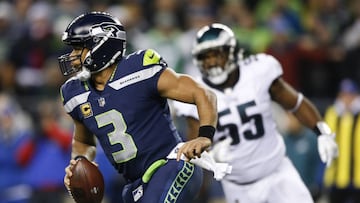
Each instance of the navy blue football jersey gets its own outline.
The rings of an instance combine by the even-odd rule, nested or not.
[[[159,54],[153,50],[149,49],[139,51],[129,55],[121,60],[109,81],[103,91],[98,91],[91,85],[89,81],[81,81],[75,77],[68,80],[61,88],[61,93],[65,110],[73,118],[81,122],[96,136],[106,155],[114,167],[128,179],[133,180],[140,178],[148,167],[155,161],[162,158],[165,158],[181,139],[173,123],[166,98],[161,97],[158,92],[157,85],[159,77],[162,72],[167,66]]]

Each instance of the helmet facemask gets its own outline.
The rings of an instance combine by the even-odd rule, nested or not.
[[[70,54],[72,53],[68,53],[63,55],[62,55],[59,57],[58,58],[60,69],[63,75],[66,76],[70,75],[78,71],[80,69],[76,67],[74,67],[71,65],[73,61],[77,60],[81,60],[81,55],[71,56]]]
[[[83,67],[84,67],[81,57],[83,53],[84,49],[85,48],[82,48],[81,53],[76,55],[71,55],[71,53],[69,53],[62,55],[59,57],[58,58],[60,69],[64,76],[67,76],[77,72]],[[73,65],[74,63],[72,62],[79,60],[80,60],[80,64],[79,64],[75,66]]]
[[[231,47],[226,46],[223,47],[213,48],[205,50],[198,54],[196,58],[196,62],[204,78],[210,82],[215,85],[220,85],[226,82],[230,73],[236,68],[236,64],[234,61],[234,55],[232,54]],[[212,50],[217,50],[219,53],[215,56],[219,59],[216,59],[217,61],[215,66],[205,68],[204,59],[202,56],[200,56]],[[222,66],[221,61],[222,60],[226,60],[226,61]],[[226,59],[221,59],[220,57],[224,57]]]

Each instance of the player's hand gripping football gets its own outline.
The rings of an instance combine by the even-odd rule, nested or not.
[[[181,158],[182,154],[187,158],[187,161],[197,157],[201,157],[201,153],[211,146],[211,142],[212,143],[210,139],[206,137],[198,137],[194,139],[186,142],[180,147],[177,153],[177,158],[178,162]]]
[[[75,160],[71,160],[69,166],[65,168],[66,174],[64,180],[65,185],[67,188],[71,197],[73,198],[76,203],[101,203],[104,193],[104,180],[101,172],[98,168],[97,164],[89,161],[86,157],[82,156],[76,156]]]
[[[67,189],[67,190],[71,196],[70,189],[70,179],[73,174],[72,173],[72,169],[76,163],[76,160],[72,159],[71,159],[69,164],[65,169],[64,184]]]
[[[335,133],[332,133],[330,129],[327,124],[323,122],[318,122],[317,127],[319,130],[321,134],[320,135],[319,134],[317,139],[318,143],[318,151],[322,162],[326,163],[326,165],[328,168],[331,164],[333,159],[337,157],[338,155],[338,146],[336,142],[335,141]]]
[[[71,196],[70,189],[70,178],[72,177],[73,173],[73,168],[76,164],[78,160],[72,159],[71,159],[69,164],[65,169],[64,184]],[[93,164],[97,166],[98,165],[94,162],[92,162]]]

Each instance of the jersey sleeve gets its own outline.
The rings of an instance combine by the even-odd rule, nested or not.
[[[282,66],[281,65],[277,59],[270,55],[264,54],[259,54],[259,58],[264,61],[266,67],[264,74],[266,75],[270,78],[274,78],[275,79],[279,77],[283,74]]]
[[[153,76],[151,76],[151,80],[148,80],[148,83],[151,83],[147,85],[147,87],[152,89],[150,90],[156,94],[158,94],[157,84],[161,74],[168,66],[167,64],[160,54],[155,51],[156,50],[150,49],[146,49],[148,50],[144,50],[144,52],[142,62],[142,67],[144,71],[148,70],[152,72]]]
[[[81,92],[79,91],[80,81],[75,79],[76,78],[71,78],[63,84],[60,88],[60,92],[61,100],[62,102],[66,113],[70,115],[72,118],[80,121],[82,119],[79,117],[78,108],[76,108],[76,107],[85,102],[86,102],[90,93],[89,91]]]
[[[163,67],[168,67],[168,65],[160,54],[155,51],[155,50],[152,49],[148,49],[144,51],[143,62],[143,66],[145,67],[150,66],[159,65]]]
[[[283,75],[283,70],[281,65],[277,59],[270,55],[264,54],[258,54],[259,61],[261,62],[261,73],[260,78],[262,78],[265,80],[261,80],[264,82],[268,84],[268,86],[271,86],[272,82]]]

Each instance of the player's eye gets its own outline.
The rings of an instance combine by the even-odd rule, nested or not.
[[[215,49],[213,50],[209,50],[205,52],[199,54],[198,57],[199,60],[204,60],[208,58],[215,57],[219,56],[220,53],[221,55],[220,50]]]

